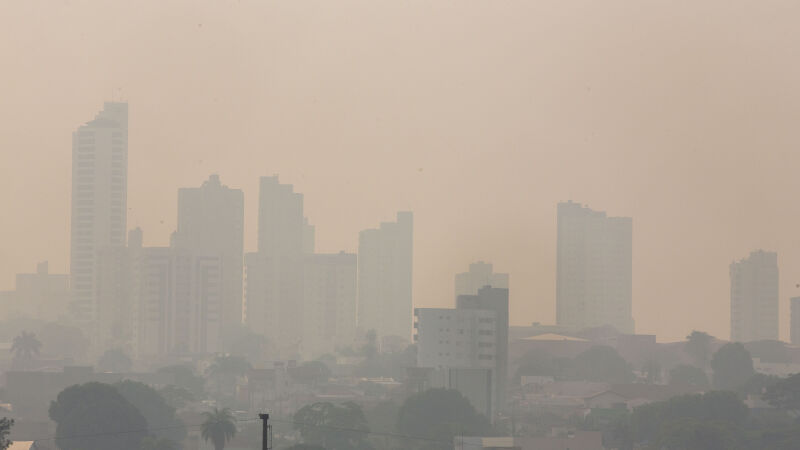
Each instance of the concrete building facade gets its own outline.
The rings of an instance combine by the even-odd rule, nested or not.
[[[779,274],[777,262],[777,253],[757,250],[750,253],[747,258],[731,263],[730,268],[731,322],[731,341],[740,342],[748,342],[762,340],[777,340],[779,336]]]
[[[473,295],[477,294],[479,289],[485,286],[508,289],[509,287],[509,275],[506,273],[494,273],[492,264],[481,261],[469,264],[469,272],[460,273],[455,276],[455,293],[456,297],[463,295]]]
[[[627,217],[607,217],[605,212],[595,211],[570,201],[558,204],[556,312],[557,324],[574,330],[607,325],[614,326],[620,333],[634,333],[634,321],[632,315],[632,219]]]
[[[243,249],[244,196],[240,189],[233,189],[221,184],[219,176],[214,174],[198,188],[181,188],[178,192],[178,230],[180,245],[199,254],[220,256],[222,263],[222,279],[223,307],[221,311],[224,330],[232,330],[241,325],[243,318]]]
[[[379,228],[364,230],[359,234],[358,265],[358,327],[362,334],[374,329],[379,337],[397,336],[406,340],[410,340],[412,329],[412,275],[413,253],[413,212],[398,212],[396,222],[382,222]]]
[[[125,245],[127,217],[128,121],[128,103],[106,102],[102,111],[91,121],[79,127],[72,135],[72,172],[70,250],[71,298],[70,311],[73,319],[79,324],[90,325],[96,320],[97,311],[96,278],[98,252],[107,246],[120,247]]]

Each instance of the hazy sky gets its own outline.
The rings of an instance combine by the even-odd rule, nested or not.
[[[729,263],[758,248],[778,251],[781,274],[781,336],[788,337],[788,297],[800,294],[800,151],[800,28],[800,1],[457,1],[403,0],[381,1],[151,1],[3,0],[0,9],[0,289],[12,289],[14,273],[34,271],[36,261],[49,260],[52,272],[68,272],[71,132],[94,115],[111,96],[130,102],[128,224],[144,228],[146,245],[165,245],[176,224],[177,188],[198,185],[215,171],[228,186],[244,189],[246,202],[246,250],[255,250],[258,176],[276,174],[305,195],[306,214],[317,227],[318,251],[356,250],[358,231],[392,219],[397,209],[415,211],[415,306],[453,306],[453,275],[480,258],[511,274],[511,324],[554,321],[556,202],[569,199],[634,219],[634,313],[638,331],[672,340],[696,328],[729,337]]]

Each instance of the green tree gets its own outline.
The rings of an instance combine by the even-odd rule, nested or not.
[[[268,346],[268,341],[263,335],[256,333],[246,326],[239,326],[228,332],[224,344],[226,350],[230,355],[239,356],[254,361],[258,361],[262,360],[267,352]]]
[[[708,420],[700,420],[693,418],[681,418],[664,424],[658,440],[660,450],[743,450],[748,448],[743,435],[735,425],[729,422]]]
[[[538,348],[534,348],[525,353],[520,360],[519,366],[517,370],[515,378],[517,382],[521,382],[521,376],[545,376],[560,377],[563,371],[553,356],[545,350]]]
[[[487,418],[476,411],[469,401],[458,390],[438,389],[430,389],[426,391],[410,396],[401,407],[398,416],[397,429],[400,433],[429,439],[428,444],[422,445],[425,441],[420,441],[419,444],[426,448],[437,449],[451,449],[454,436],[458,435],[473,436],[486,436],[494,434],[491,426]]]
[[[38,356],[42,345],[34,333],[22,331],[22,333],[13,339],[11,350],[16,360],[26,368],[28,367],[34,356]]]
[[[174,385],[187,391],[197,400],[203,399],[205,396],[205,379],[201,376],[197,375],[192,368],[186,365],[174,365],[158,369],[157,373],[162,374],[168,374],[174,376]]]
[[[377,332],[373,329],[369,329],[366,334],[366,341],[367,341],[362,350],[362,354],[368,359],[372,359],[378,356],[379,350],[377,343]]]
[[[620,384],[632,382],[635,377],[629,364],[619,355],[615,349],[609,346],[594,346],[576,356],[574,363],[574,372],[573,377],[584,381],[592,381],[614,383]]]
[[[321,361],[308,361],[310,362],[305,362],[289,371],[290,374],[293,380],[301,384],[312,385],[316,385],[319,383],[325,382],[331,377],[331,371],[326,364]]]
[[[119,373],[129,372],[132,368],[133,364],[129,356],[121,349],[110,349],[105,351],[98,361],[98,367],[101,371]]]
[[[4,450],[8,448],[13,443],[9,438],[11,428],[14,424],[14,420],[4,417],[0,419],[0,450]]]
[[[652,442],[665,433],[663,427],[667,424],[679,420],[689,418],[701,421],[717,421],[729,423],[736,427],[743,427],[749,413],[748,407],[740,400],[735,392],[727,391],[712,391],[704,394],[686,395],[674,397],[666,401],[650,403],[635,408],[631,417],[631,425],[636,442]]]
[[[158,392],[167,404],[176,410],[183,408],[187,404],[196,400],[193,394],[185,388],[172,385],[168,385],[159,389]]]
[[[295,429],[300,433],[305,444],[319,445],[328,450],[358,450],[371,448],[367,440],[367,434],[370,430],[361,407],[351,401],[341,404],[333,404],[326,401],[304,406],[294,414]]]
[[[187,436],[187,431],[182,421],[176,417],[174,408],[168,405],[164,399],[155,389],[142,383],[128,380],[113,385],[127,401],[136,407],[146,420],[151,433],[154,437],[168,439],[174,442],[181,442]]]
[[[662,377],[662,369],[661,365],[657,360],[649,359],[643,364],[642,371],[645,375],[647,383],[651,384],[660,382]]]
[[[64,389],[50,405],[49,416],[57,424],[56,433],[56,444],[60,450],[138,450],[140,442],[147,434],[147,423],[143,415],[112,386],[107,384],[94,382],[81,385],[75,385]]]
[[[669,383],[673,385],[694,386],[704,388],[709,385],[708,377],[703,370],[695,366],[683,364],[685,365],[679,365],[671,369],[669,373]]]
[[[147,436],[142,439],[139,450],[179,450],[180,446],[173,441],[168,439],[163,438],[159,438],[152,436]]]
[[[244,358],[240,356],[226,355],[216,357],[213,363],[208,368],[206,372],[208,376],[216,381],[217,391],[218,394],[224,394],[232,396],[236,383],[236,378],[243,376],[251,369],[250,363]],[[223,389],[224,385],[228,389]]]
[[[773,407],[789,411],[800,412],[800,373],[798,373],[776,382],[770,386],[766,387],[766,391],[763,395],[763,399],[770,403]]]
[[[226,408],[222,409],[214,408],[214,410],[209,412],[204,412],[205,420],[201,426],[201,435],[205,442],[210,441],[216,450],[223,450],[227,442],[231,440],[236,435],[236,431],[235,421],[229,409]]]
[[[715,388],[720,389],[735,389],[743,385],[755,374],[752,359],[749,353],[741,343],[727,343],[712,356],[711,365],[713,373],[713,383]]]
[[[711,346],[714,340],[714,337],[702,331],[693,330],[687,337],[687,341],[684,348],[687,353],[703,368],[707,367],[711,353]]]

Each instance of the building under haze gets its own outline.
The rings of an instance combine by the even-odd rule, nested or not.
[[[170,355],[208,354],[222,351],[221,342],[222,321],[220,312],[223,304],[222,257],[218,255],[204,255],[177,244],[174,235],[170,247],[130,247],[132,274],[131,288],[133,324],[132,329],[133,347],[137,357],[156,357]]]
[[[381,223],[379,228],[363,230],[359,236],[358,263],[358,327],[362,333],[373,329],[379,337],[397,336],[407,340],[411,338],[412,324],[412,270],[413,248],[413,212],[397,212],[397,221]]]
[[[790,340],[793,345],[800,345],[800,297],[792,297],[790,300]]]
[[[69,274],[53,274],[49,272],[48,262],[44,261],[37,264],[35,273],[21,273],[16,275],[15,289],[4,293],[5,298],[2,304],[5,317],[23,317],[46,321],[56,321],[62,319],[67,312],[69,300]]]
[[[595,211],[570,201],[558,203],[557,234],[557,277],[556,296],[557,324],[574,330],[609,325],[624,333],[634,333],[634,321],[632,315],[632,219],[627,217],[607,217],[605,212]]]
[[[495,311],[482,309],[416,308],[414,312],[415,320],[414,327],[416,331],[414,338],[417,348],[417,367],[434,369],[428,382],[431,387],[441,387],[459,390],[476,409],[491,419],[496,408],[498,375],[496,366],[498,346],[497,320]],[[463,379],[468,372],[471,379],[477,378],[477,382],[463,383]]]
[[[730,268],[731,322],[731,341],[742,342],[748,342],[762,340],[777,340],[779,336],[779,293],[778,289],[779,275],[777,260],[777,253],[758,250],[750,253],[747,258],[731,263]]]
[[[245,258],[246,273],[245,308],[246,324],[255,332],[264,335],[284,358],[299,358],[303,330],[303,300],[304,250],[313,245],[308,243],[309,229],[303,214],[303,195],[294,191],[292,185],[280,184],[277,175],[260,178],[258,229],[258,252],[248,253]]]
[[[70,310],[75,320],[82,324],[92,324],[96,319],[96,285],[97,255],[100,250],[107,247],[124,247],[126,234],[128,146],[128,103],[106,102],[102,111],[91,121],[79,127],[72,135],[72,166],[70,268],[72,300]]]
[[[224,329],[231,330],[241,325],[243,312],[243,243],[244,197],[241,189],[233,189],[221,184],[218,175],[213,174],[198,188],[181,188],[178,192],[178,231],[180,244],[187,249],[199,254],[220,256],[222,261],[222,281],[223,306],[221,311]]]
[[[302,355],[305,360],[316,359],[326,354],[334,354],[336,350],[352,346],[355,340],[357,283],[357,258],[355,254],[341,252],[337,254],[306,254],[304,258],[303,320]]]
[[[463,295],[474,295],[478,293],[479,289],[485,286],[508,289],[509,287],[509,275],[506,273],[493,273],[493,264],[481,261],[469,264],[469,272],[460,273],[455,276],[455,293],[456,297]]]

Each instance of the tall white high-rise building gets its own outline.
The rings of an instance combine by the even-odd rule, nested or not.
[[[223,307],[221,311],[224,328],[229,331],[242,324],[243,308],[243,235],[244,203],[243,192],[239,189],[233,189],[221,184],[218,175],[214,174],[198,188],[181,188],[178,192],[178,244],[199,254],[220,256],[222,260],[222,277]]]
[[[730,268],[731,296],[731,341],[744,342],[763,340],[777,340],[779,335],[779,293],[778,289],[779,275],[777,260],[777,253],[758,250],[751,252],[747,258],[731,263]]]
[[[357,258],[355,254],[341,252],[337,254],[305,254],[304,272],[302,357],[306,360],[315,359],[326,354],[332,354],[339,349],[352,346],[355,340],[356,320],[357,272]]]
[[[359,236],[358,265],[358,327],[363,333],[373,329],[379,337],[398,336],[409,341],[412,330],[412,271],[413,249],[413,212],[398,212],[396,222],[383,222],[378,229],[370,229],[362,231]]]
[[[260,178],[258,233],[258,251],[245,256],[246,275],[245,306],[245,317],[247,325],[255,332],[266,336],[283,358],[299,358],[303,330],[302,313],[304,248],[308,249],[308,229],[303,214],[303,195],[294,191],[292,185],[280,184],[277,176]]]
[[[556,288],[557,324],[575,329],[609,325],[624,333],[634,333],[634,321],[632,315],[632,219],[627,217],[607,217],[605,212],[595,211],[570,201],[558,203],[557,268],[557,284]]]
[[[96,320],[97,313],[96,278],[98,252],[105,247],[124,247],[126,234],[128,147],[128,103],[106,102],[102,111],[91,121],[78,128],[72,135],[72,182],[70,271],[72,299],[70,307],[73,318],[80,323],[89,325]]]
[[[466,295],[476,295],[481,288],[485,286],[508,289],[509,287],[509,275],[506,273],[494,273],[492,264],[481,261],[469,264],[469,272],[460,273],[455,276],[455,296]]]

